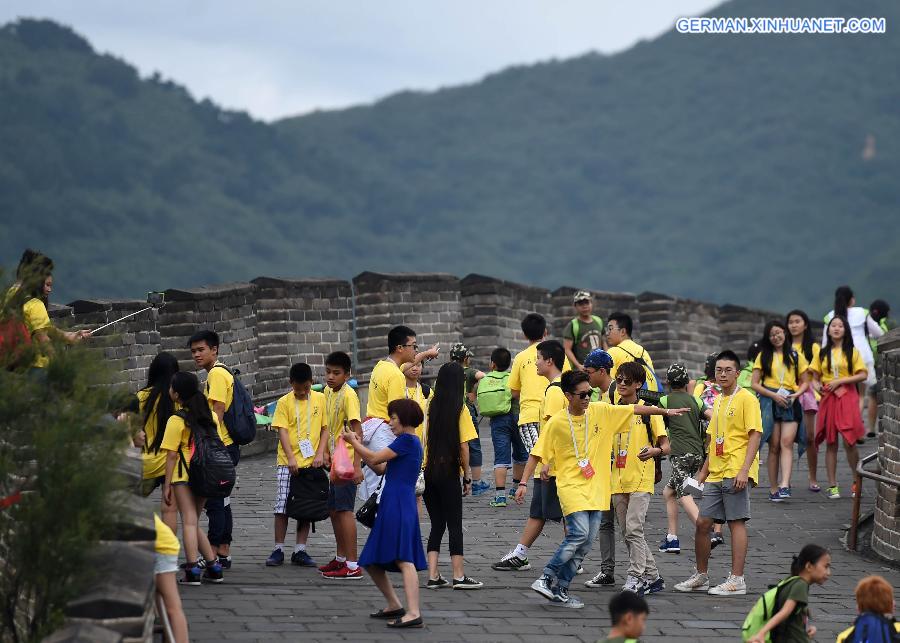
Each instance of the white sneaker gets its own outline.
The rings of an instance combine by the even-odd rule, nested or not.
[[[746,583],[743,577],[737,577],[733,575],[729,575],[725,582],[709,589],[708,592],[711,595],[725,596],[740,595],[745,595],[747,591]]]
[[[677,584],[673,587],[678,591],[685,592],[709,592],[709,582],[708,575],[704,573],[700,573],[695,571],[695,573],[687,580]]]
[[[627,575],[626,582],[621,591],[628,591],[634,593],[639,594],[643,584],[642,580],[638,578],[631,575]]]

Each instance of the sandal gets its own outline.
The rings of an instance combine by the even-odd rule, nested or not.
[[[387,619],[397,619],[402,618],[406,613],[403,607],[393,610],[385,611],[384,609],[380,609],[376,612],[370,614],[369,616],[372,618]]]
[[[414,619],[404,622],[400,619],[393,621],[389,621],[387,624],[388,627],[393,628],[420,628],[424,627],[423,621],[421,616]]]
[[[821,491],[821,487],[817,484],[810,484],[808,488],[809,492],[815,492],[817,493]]]

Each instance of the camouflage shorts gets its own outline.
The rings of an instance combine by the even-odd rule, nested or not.
[[[688,494],[682,490],[682,484],[686,478],[695,476],[702,466],[705,459],[704,455],[690,454],[668,456],[672,466],[672,472],[666,486],[671,487],[675,492],[676,498],[680,498]]]

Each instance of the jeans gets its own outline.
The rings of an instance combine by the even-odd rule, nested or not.
[[[639,579],[644,578],[651,582],[660,576],[657,567],[644,533],[644,525],[652,494],[645,492],[633,492],[612,494],[612,501],[629,555],[629,561],[628,575]]]
[[[613,510],[601,511],[601,520],[598,539],[601,557],[601,563],[600,568],[601,572],[610,575],[614,575],[615,565],[615,535],[614,526],[615,518]]]
[[[525,448],[518,430],[516,417],[512,413],[508,413],[490,418],[491,437],[494,450],[494,468],[510,468],[515,464],[526,464],[529,455]]]
[[[468,442],[469,448],[469,463],[470,467],[481,467],[483,462],[483,456],[479,437],[473,439]],[[472,417],[473,424],[475,428],[476,434],[478,434],[478,419],[477,412],[474,407],[467,404],[467,407]]]
[[[559,587],[568,588],[584,558],[590,552],[592,542],[597,536],[601,522],[601,511],[593,510],[576,512],[565,516],[566,534],[564,539],[551,559],[543,570],[543,574],[557,578]]]
[[[208,519],[208,538],[210,543],[214,548],[219,545],[230,545],[232,541],[233,519],[229,498],[218,498],[208,499],[205,504],[205,508]],[[234,443],[226,447],[234,465],[237,466],[240,459],[240,446]]]

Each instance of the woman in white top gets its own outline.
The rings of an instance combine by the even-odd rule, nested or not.
[[[867,338],[880,338],[884,333],[876,321],[871,317],[866,309],[857,306],[853,291],[847,286],[839,286],[835,292],[835,298],[834,309],[824,317],[825,327],[823,328],[822,343],[823,347],[827,342],[826,330],[831,319],[836,315],[845,316],[849,323],[854,346],[858,351],[868,371],[867,386],[873,386],[876,381],[874,362],[874,357]],[[861,406],[865,397],[860,396]]]

